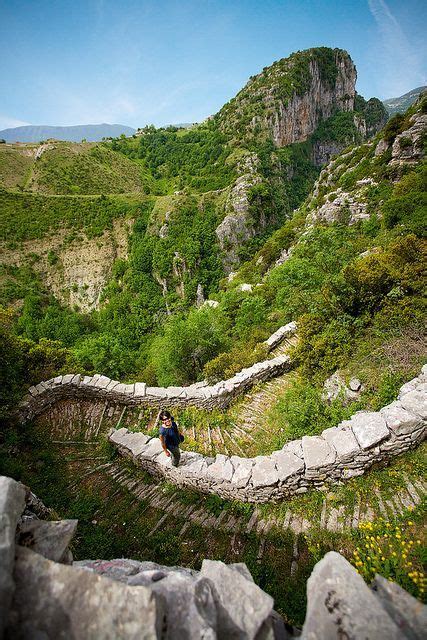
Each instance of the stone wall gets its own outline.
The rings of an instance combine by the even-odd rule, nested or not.
[[[85,376],[78,374],[67,374],[42,382],[31,388],[20,404],[18,411],[19,419],[23,421],[32,419],[57,402],[67,399],[82,399],[105,400],[126,406],[138,406],[161,407],[166,404],[171,407],[195,406],[202,409],[211,410],[215,408],[225,409],[235,397],[244,393],[255,384],[280,375],[291,368],[290,358],[285,354],[255,364],[242,370],[231,378],[211,385],[206,382],[199,382],[186,387],[171,386],[166,388],[160,387],[149,387],[144,383],[124,384],[103,375]],[[265,342],[269,351],[279,344],[281,340],[296,333],[296,322],[291,322],[278,330]]]
[[[376,462],[384,462],[416,446],[423,441],[426,435],[427,407],[427,365],[424,366],[420,375],[404,385],[400,390],[398,399],[377,412],[360,411],[335,427],[324,430],[320,436],[305,436],[301,439],[287,443],[281,450],[275,451],[270,455],[247,458],[217,454],[215,458],[208,458],[194,452],[183,452],[181,465],[176,468],[171,465],[171,460],[164,454],[159,438],[151,438],[140,432],[132,432],[125,428],[113,430],[108,438],[123,455],[129,457],[137,464],[153,475],[166,478],[178,486],[186,486],[203,492],[216,494],[224,498],[259,503],[273,500],[305,492],[311,488],[321,488],[327,483],[342,481],[361,475]]]
[[[78,521],[42,521],[31,510],[29,489],[10,478],[0,476],[0,592],[0,638],[39,638],[55,640],[59,637],[80,640],[92,639],[153,640],[218,640],[285,640],[299,636],[305,640],[355,638],[386,638],[390,640],[421,640],[425,634],[427,608],[397,585],[377,575],[370,589],[349,562],[337,553],[331,551],[315,566],[307,584],[307,613],[302,631],[289,626],[274,609],[274,599],[257,586],[245,563],[227,564],[214,560],[203,560],[200,571],[179,567],[167,567],[151,562],[126,559],[73,561],[69,546]]]

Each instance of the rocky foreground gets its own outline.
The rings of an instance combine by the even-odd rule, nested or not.
[[[0,477],[0,636],[9,639],[149,639],[195,639],[283,640],[297,636],[307,639],[352,638],[422,639],[427,620],[427,608],[395,584],[377,575],[370,589],[348,561],[335,552],[328,553],[315,567],[307,583],[308,607],[302,632],[288,627],[274,609],[273,599],[255,584],[246,566],[240,563],[227,565],[216,560],[204,560],[200,571],[126,559],[73,561],[69,546],[78,521],[46,521],[46,509],[25,486],[9,478]]]

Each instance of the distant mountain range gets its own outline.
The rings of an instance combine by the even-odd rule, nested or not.
[[[95,124],[68,126],[50,126],[40,125],[36,126],[30,125],[5,129],[0,131],[0,139],[4,139],[7,142],[37,142],[51,138],[67,141],[80,142],[84,139],[88,141],[100,141],[105,137],[119,137],[122,133],[129,137],[135,133],[136,129],[120,124],[104,124]]]
[[[382,101],[390,116],[391,116],[399,112],[403,113],[415,102],[418,97],[423,91],[427,90],[427,86],[423,86],[414,89],[410,91],[399,97],[389,99]]]

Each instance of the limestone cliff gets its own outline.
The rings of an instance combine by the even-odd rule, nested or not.
[[[314,132],[320,121],[330,117],[335,111],[352,111],[354,107],[356,73],[356,69],[348,53],[342,50],[322,47],[292,54],[289,58],[283,59],[264,69],[259,75],[252,77],[244,88],[228,103],[223,107],[216,117],[220,127],[223,131],[234,136],[238,134],[250,139],[255,138],[272,139],[278,147],[305,140]]]

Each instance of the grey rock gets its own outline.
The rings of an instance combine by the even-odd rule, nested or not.
[[[400,629],[403,636],[409,640],[424,640],[426,636],[427,624],[427,606],[424,605],[395,583],[388,580],[377,574],[371,585],[382,606]]]
[[[217,615],[212,583],[206,578],[201,576],[196,578],[183,573],[169,572],[160,580],[151,582],[150,587],[153,592],[161,596],[166,601],[166,631],[165,638],[172,640],[215,640],[217,636]]]
[[[365,639],[374,640],[402,640],[402,635],[399,629],[383,608],[379,606],[375,596],[365,583],[363,579],[347,561],[336,552],[329,552],[316,565],[307,583],[307,592],[308,604],[306,617],[301,636],[302,640],[341,640],[345,638],[353,640]]]
[[[73,537],[77,527],[77,520],[46,521],[40,520],[31,520],[20,524],[16,533],[16,544],[30,548],[35,552],[53,561],[67,563],[68,547]]]
[[[272,457],[274,459],[278,473],[279,480],[283,481],[293,475],[299,474],[303,472],[305,467],[303,460],[291,452],[283,449],[278,451],[273,452]]]
[[[230,640],[253,640],[271,613],[273,608],[273,599],[247,578],[238,571],[229,567],[220,561],[204,560],[201,569],[201,576],[208,578],[215,587],[214,596],[217,609],[217,618],[218,637]]]
[[[0,476],[0,637],[2,637],[6,618],[12,598],[15,586],[14,581],[12,576],[15,551],[15,532],[18,520],[25,508],[25,498],[26,490],[24,486],[10,478]]]
[[[355,378],[351,378],[349,382],[349,387],[352,391],[356,392],[359,391],[362,385],[362,384],[359,379]]]
[[[159,454],[163,453],[163,449],[159,438],[153,438],[142,448],[141,446],[141,452],[138,454],[138,458],[147,460],[151,460],[158,456]]]
[[[358,412],[351,417],[349,421],[343,421],[341,424],[346,427],[350,426],[358,442],[362,449],[367,449],[379,443],[383,440],[388,437],[390,433],[383,416],[378,412]]]
[[[129,576],[133,576],[141,571],[141,563],[130,559],[114,559],[112,560],[93,560],[75,561],[73,564],[74,567],[82,568],[113,580],[127,583]]]
[[[345,460],[353,458],[356,454],[360,452],[360,448],[352,431],[350,428],[344,426],[338,425],[339,426],[327,429],[322,432],[322,436],[329,444],[332,447],[336,450],[338,458],[341,460]]]
[[[251,482],[254,488],[258,488],[276,485],[279,480],[279,476],[275,461],[272,456],[258,456],[254,458],[254,464],[252,472]]]
[[[234,470],[230,458],[222,454],[217,454],[214,463],[208,467],[207,474],[208,476],[217,482],[231,482],[233,475]]]
[[[401,401],[402,406],[408,411],[412,413],[420,416],[423,420],[427,420],[427,383],[420,383],[414,390],[409,392],[402,396]]]
[[[238,488],[242,488],[247,486],[249,482],[251,477],[253,464],[253,460],[249,458],[241,458],[237,456],[231,456],[231,462],[234,468],[234,472],[233,476],[232,481]]]
[[[162,618],[164,613],[162,603],[149,589],[142,587],[130,587],[88,571],[55,563],[25,548],[18,547],[14,573],[16,588],[8,623],[7,632],[11,638],[54,640],[100,640],[125,640],[155,639],[160,635]]]
[[[335,452],[324,438],[317,436],[304,436],[302,439],[302,444],[305,463],[306,467],[306,471],[309,471],[329,466],[334,463],[336,455]]]
[[[396,401],[379,410],[385,420],[388,427],[396,436],[399,436],[411,433],[419,427],[422,422],[421,417],[410,412],[405,409],[400,401]]]
[[[126,448],[136,457],[146,450],[146,446],[149,441],[149,438],[141,432],[131,432],[123,427],[110,433],[109,440],[113,443]]]

